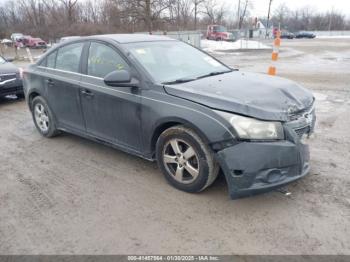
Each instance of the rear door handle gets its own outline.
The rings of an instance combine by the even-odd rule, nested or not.
[[[80,91],[82,92],[81,93],[86,97],[93,97],[94,95],[90,90],[84,89]]]

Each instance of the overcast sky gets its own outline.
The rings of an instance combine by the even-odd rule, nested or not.
[[[278,6],[282,3],[286,3],[290,9],[295,9],[300,8],[305,6],[309,6],[320,12],[325,12],[334,8],[334,10],[339,11],[348,16],[350,16],[350,0],[273,0],[272,5],[272,10]],[[254,8],[252,12],[252,16],[266,16],[267,14],[269,0],[250,0],[253,4]],[[232,9],[238,5],[238,0],[215,0],[217,1],[226,2],[228,6]],[[242,3],[245,0],[241,0]]]

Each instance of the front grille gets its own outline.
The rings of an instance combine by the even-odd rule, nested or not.
[[[290,121],[294,121],[297,120],[302,117],[306,114],[308,113],[312,113],[312,112],[314,108],[314,104],[313,102],[310,106],[305,108],[301,110],[290,114],[289,117]]]
[[[1,75],[0,73],[0,82],[4,82],[4,81],[16,78],[16,74],[3,74]]]
[[[11,87],[9,88],[0,88],[0,94],[9,94],[19,92],[21,91],[22,87]]]
[[[311,130],[310,126],[305,126],[307,127],[298,128],[294,129],[295,133],[297,134],[299,138],[302,138],[304,134],[309,134]]]

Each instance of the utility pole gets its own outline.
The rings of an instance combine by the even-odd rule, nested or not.
[[[152,17],[151,8],[151,4],[150,0],[146,0],[145,2],[146,6],[145,4],[146,20],[147,28],[150,34],[152,34],[152,20],[151,15]]]
[[[197,0],[195,0],[194,3],[194,30],[197,30],[197,15],[198,9],[197,11],[198,5],[199,4]]]
[[[179,32],[180,30],[180,1],[178,1],[177,6],[177,28]]]
[[[241,0],[238,1],[237,16],[237,26],[239,29],[240,19],[240,8]]]
[[[329,30],[330,31],[331,31],[332,25],[333,13],[334,7],[332,7],[330,15],[329,24],[328,28]]]
[[[270,18],[271,5],[273,0],[269,0],[268,17],[267,15],[266,33],[266,36],[265,37],[269,36],[268,35],[269,22]]]

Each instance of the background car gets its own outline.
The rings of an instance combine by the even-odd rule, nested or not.
[[[305,32],[299,32],[296,36],[296,38],[300,39],[303,38],[307,38],[312,39],[316,37],[317,36],[311,33]]]
[[[10,59],[6,59],[1,56],[0,57],[0,97],[3,97],[9,95],[17,95],[17,97],[22,98],[24,97],[22,80],[21,73],[21,69],[12,64]]]
[[[23,38],[25,36],[21,33],[15,33],[11,34],[11,37],[10,37],[13,42],[19,41],[18,40]]]
[[[232,41],[234,40],[233,35],[232,33],[228,32],[227,28],[223,26],[219,25],[209,25],[207,29],[206,37],[208,40],[212,40],[221,41],[221,40],[226,41]]]
[[[40,38],[35,38],[28,36],[30,37],[25,38],[23,41],[23,42],[26,47],[33,48],[46,48],[47,46],[46,42]]]
[[[285,39],[294,39],[295,37],[296,36],[292,33],[287,31],[282,31],[280,38]]]

